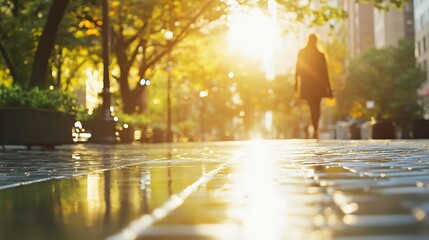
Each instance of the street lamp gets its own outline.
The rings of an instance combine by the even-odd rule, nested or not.
[[[206,109],[204,98],[205,98],[209,95],[209,91],[208,90],[204,90],[199,92],[199,96],[201,100],[200,105],[200,122],[201,140],[204,141],[205,141],[205,126],[204,121],[205,107]]]
[[[172,40],[173,36],[173,32],[167,30],[166,32],[164,29],[164,36],[167,41],[168,41],[167,45],[169,49],[168,49],[167,70],[168,75],[167,78],[167,142],[172,142],[172,128],[171,99],[171,87],[172,67],[171,54],[171,50],[170,41]]]
[[[94,129],[94,133],[92,137],[92,142],[106,143],[116,143],[116,137],[115,133],[116,129],[116,123],[111,113],[111,97],[109,75],[109,60],[108,37],[109,20],[108,17],[108,4],[107,0],[103,0],[102,5],[102,18],[103,22],[102,29],[102,47],[103,69],[103,89],[101,94],[102,98],[101,113],[99,117],[96,121],[98,126]]]
[[[167,142],[172,142],[172,127],[171,100],[171,79],[172,73],[171,75],[172,70],[172,66],[170,54],[169,53],[168,60],[167,71],[168,75],[167,80]]]
[[[106,120],[112,119],[112,116],[110,110],[111,103],[110,94],[109,67],[109,63],[108,40],[108,29],[109,25],[108,20],[108,4],[107,0],[103,0],[102,11],[103,22],[102,29],[102,47],[103,69],[103,84],[102,97],[103,101],[102,106],[102,118]]]

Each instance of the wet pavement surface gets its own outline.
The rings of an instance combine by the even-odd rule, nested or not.
[[[92,144],[59,146],[54,150],[8,147],[0,153],[0,239],[235,239],[333,239],[337,240],[374,239],[429,239],[429,141],[356,141],[322,140],[318,142],[310,140],[257,140],[244,142],[233,142],[142,145],[96,145]]]

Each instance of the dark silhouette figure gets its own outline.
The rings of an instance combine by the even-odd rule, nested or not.
[[[301,99],[307,100],[310,110],[312,123],[314,130],[313,138],[318,139],[318,124],[320,116],[320,105],[322,97],[327,97],[332,98],[332,93],[329,81],[326,59],[324,53],[317,47],[318,38],[316,34],[312,34],[308,36],[308,45],[299,51],[296,68],[295,83],[295,91],[297,91]]]

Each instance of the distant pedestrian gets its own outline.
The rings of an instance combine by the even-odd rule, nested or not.
[[[314,131],[313,136],[314,139],[318,139],[318,125],[321,111],[320,108],[321,99],[324,97],[332,98],[332,93],[328,73],[326,59],[324,54],[318,47],[318,36],[315,34],[309,34],[308,39],[307,46],[299,51],[297,60],[295,78],[295,90],[301,99],[307,100],[311,114],[311,119]]]

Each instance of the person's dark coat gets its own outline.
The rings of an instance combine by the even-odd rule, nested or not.
[[[299,51],[296,68],[296,75],[298,91],[299,95],[301,99],[319,99],[325,97],[332,97],[325,55],[316,48],[317,47],[307,46]]]

